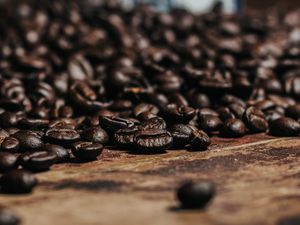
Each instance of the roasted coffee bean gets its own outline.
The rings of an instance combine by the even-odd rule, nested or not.
[[[5,139],[5,138],[9,137],[10,134],[6,131],[5,130],[0,128],[0,145]]]
[[[189,144],[190,142],[191,149],[196,150],[202,151],[207,149],[207,148],[211,143],[211,141],[208,135],[203,131],[193,126],[190,126],[191,130],[192,128],[192,132],[191,134]]]
[[[195,108],[207,108],[211,106],[211,102],[209,98],[206,94],[200,93],[194,93],[190,96],[189,101],[191,106]]]
[[[96,127],[91,127],[87,129],[84,130],[81,134],[82,139],[85,141],[92,142],[96,143],[107,144],[109,140],[109,136],[108,136],[107,132],[98,126]]]
[[[207,133],[212,133],[217,131],[221,128],[222,124],[222,122],[219,117],[208,115],[207,115],[199,118],[198,125],[199,123],[199,128]]]
[[[52,165],[56,163],[57,159],[58,158],[56,153],[52,151],[35,151],[37,152],[27,153],[26,153],[21,156],[20,155],[19,161],[22,167],[25,169],[35,172],[39,172],[49,170]]]
[[[103,149],[103,145],[99,143],[83,142],[78,142],[72,145],[72,152],[74,156],[78,159],[82,161],[91,161],[96,160],[98,156],[102,153]]]
[[[211,181],[207,181],[203,180],[203,181],[194,182],[190,181],[186,182],[180,186],[178,190],[177,191],[177,197],[181,204],[182,208],[199,208],[201,209],[205,207],[211,200],[214,196],[216,191],[215,185]]]
[[[133,113],[135,117],[140,119],[144,113],[150,113],[155,115],[158,114],[159,110],[155,105],[151,104],[142,103],[138,105],[133,109]]]
[[[45,140],[49,142],[50,143],[60,145],[67,148],[80,139],[80,135],[76,130],[70,129],[60,129],[52,128],[48,130],[47,130],[45,134]]]
[[[300,104],[295,104],[297,105],[290,106],[286,109],[285,113],[287,117],[290,117],[297,120],[298,119],[300,118]]]
[[[54,152],[56,154],[57,158],[56,163],[60,163],[65,162],[70,158],[70,154],[68,150],[61,146],[52,144],[46,144],[39,150],[41,151]]]
[[[24,194],[32,192],[32,189],[36,186],[38,182],[35,176],[31,173],[24,170],[13,170],[3,174],[3,175],[0,179],[0,184],[1,192],[12,194]]]
[[[19,140],[13,137],[6,137],[3,141],[1,145],[1,151],[6,152],[14,153],[18,152],[20,145]]]
[[[247,132],[247,129],[245,125],[242,120],[236,119],[228,119],[228,120],[224,122],[223,126],[221,128],[221,132],[223,136],[228,137],[240,137],[244,136]]]
[[[12,135],[12,137],[16,138],[19,142],[20,147],[19,148],[21,152],[29,151],[33,151],[37,150],[41,147],[43,146],[43,142],[40,137],[33,132],[29,131],[18,131],[18,132]]]
[[[162,129],[162,130],[166,129],[166,123],[164,119],[160,117],[156,117],[143,121],[139,127],[139,129],[144,130],[158,129]]]
[[[151,154],[152,153],[158,153],[163,152],[172,146],[173,139],[171,134],[168,131],[160,129],[146,129],[148,130],[143,130],[136,132],[136,134],[134,137],[134,143],[136,152],[141,153]]]
[[[140,129],[136,126],[133,126],[133,127],[121,129],[117,131],[114,135],[114,139],[117,144],[124,147],[129,147],[133,145],[134,141],[134,137],[138,130]]]
[[[270,131],[271,135],[278,136],[298,136],[300,132],[300,127],[299,123],[295,120],[291,118],[286,117],[282,117],[270,122]]]
[[[173,147],[176,148],[184,148],[187,144],[188,146],[190,138],[192,131],[192,130],[189,125],[183,124],[173,124],[169,129],[170,132],[173,138]]]
[[[187,123],[193,119],[195,117],[196,113],[195,109],[185,106],[179,106],[172,104],[171,104],[167,106],[164,112],[165,116],[165,118],[168,122],[177,123]]]
[[[209,108],[201,108],[203,109],[199,109],[198,112],[198,117],[200,118],[207,115],[210,116],[220,117],[219,116],[219,114],[215,111]]]
[[[139,124],[139,121],[132,119],[128,119],[117,117],[103,117],[101,118],[100,119],[100,124],[105,130],[109,132],[113,132],[113,133],[120,129],[127,128],[134,126]]]
[[[139,115],[139,119],[142,121],[144,121],[152,119],[156,117],[157,117],[157,115],[150,112],[144,112],[140,114]]]
[[[4,172],[17,168],[17,159],[18,159],[16,155],[9,153],[4,152],[0,152],[0,172]]]
[[[10,209],[4,208],[0,208],[0,224],[3,225],[19,225],[21,223],[21,219],[12,211]]]
[[[229,119],[234,119],[235,117],[234,113],[227,107],[221,107],[217,109],[217,112],[220,117],[223,120],[221,121],[225,121]]]
[[[245,112],[243,118],[244,121],[246,125],[250,130],[250,131],[254,133],[265,132],[268,128],[268,123],[266,118],[262,111],[254,107],[249,107]]]
[[[22,118],[22,119],[18,121],[18,125],[20,129],[42,129],[47,127],[49,123],[49,120],[45,119],[38,119],[26,118]]]

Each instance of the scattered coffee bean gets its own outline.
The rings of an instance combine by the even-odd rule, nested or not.
[[[16,138],[19,142],[19,147],[20,151],[24,152],[27,151],[33,151],[37,150],[41,147],[43,146],[43,142],[40,137],[33,132],[29,131],[19,131],[12,135],[12,137]]]
[[[209,181],[203,181],[193,182],[189,181],[180,186],[178,190],[177,191],[177,197],[181,204],[182,208],[197,208],[201,209],[205,207],[213,197],[215,194],[215,184]]]
[[[4,139],[1,145],[1,151],[7,152],[14,153],[18,152],[20,145],[19,140],[13,137],[8,137]]]
[[[192,130],[189,125],[181,124],[175,124],[171,126],[169,130],[173,138],[173,147],[177,149],[179,148],[183,148],[187,145],[189,144],[190,139],[192,132]]]
[[[90,127],[92,128],[85,129],[81,134],[83,140],[85,141],[99,143],[103,144],[107,144],[109,140],[109,136],[106,131],[99,127]]]
[[[223,126],[222,127],[221,132],[223,136],[228,137],[240,137],[244,136],[247,132],[247,129],[245,125],[242,120],[236,119],[227,119],[229,120],[225,121]]]
[[[103,145],[99,143],[83,142],[76,142],[72,147],[72,152],[74,156],[80,160],[85,161],[92,161],[94,160],[102,153],[103,149]]]
[[[282,117],[280,118],[270,122],[270,133],[275,136],[298,136],[300,132],[300,126],[298,122],[291,118],[286,117]]]
[[[49,170],[51,166],[55,164],[57,160],[57,155],[55,152],[49,151],[35,151],[37,152],[27,153],[23,154],[19,159],[19,162],[23,168],[34,172],[40,172],[44,171]]]
[[[11,210],[7,208],[0,208],[0,224],[3,225],[19,225],[21,223],[21,219]]]
[[[208,135],[203,131],[193,126],[191,126],[189,127],[193,130],[192,131],[190,138],[190,144],[192,149],[194,150],[198,150],[202,151],[207,149],[207,148],[211,143],[211,141]]]
[[[32,190],[37,184],[37,180],[33,174],[24,170],[13,170],[3,174],[3,175],[0,179],[0,187],[2,192],[12,194],[24,194],[32,192]]]
[[[80,139],[80,135],[76,130],[70,129],[60,129],[52,128],[48,130],[47,130],[45,134],[45,139],[50,143],[60,145],[67,148]],[[42,147],[41,145],[40,147]]]
[[[250,130],[251,132],[256,133],[261,132],[265,132],[268,128],[268,123],[266,118],[262,111],[254,107],[249,107],[245,112],[244,114],[244,118],[243,118],[246,125]]]
[[[199,128],[206,132],[207,133],[211,133],[219,131],[222,125],[222,122],[219,117],[214,116],[210,115],[206,115],[199,118],[199,123],[198,121],[199,127]]]
[[[65,162],[70,158],[70,154],[68,150],[61,146],[52,144],[46,144],[39,150],[41,151],[54,152],[56,154],[57,158],[56,163],[60,163]]]
[[[17,163],[17,159],[18,159],[16,155],[9,153],[4,152],[0,152],[0,172],[5,172],[14,169],[16,169],[18,165]]]
[[[117,144],[123,147],[132,147],[133,143],[134,143],[134,139],[135,135],[139,130],[140,129],[136,126],[134,126],[129,128],[119,129],[114,135],[114,139]]]

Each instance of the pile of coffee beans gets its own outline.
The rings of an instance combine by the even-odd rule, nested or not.
[[[142,4],[131,10],[126,10],[114,0],[106,1],[52,0],[34,1],[27,3],[12,3],[8,1],[0,6],[1,19],[0,24],[0,172],[4,174],[0,179],[0,191],[6,193],[29,193],[38,182],[32,173],[49,170],[53,164],[68,162],[75,157],[78,162],[93,161],[100,157],[105,146],[121,147],[135,154],[156,154],[172,149],[190,149],[196,151],[206,150],[211,143],[211,136],[218,135],[229,138],[241,137],[247,134],[266,133],[276,136],[299,136],[300,130],[300,30],[300,15],[296,13],[283,14],[274,12],[267,15],[256,13],[252,15],[225,15],[220,4],[215,5],[210,12],[200,15],[193,14],[183,9],[174,9],[169,12],[157,12]]]

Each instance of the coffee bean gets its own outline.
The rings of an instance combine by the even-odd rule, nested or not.
[[[295,104],[297,105],[290,106],[286,109],[285,113],[287,117],[290,117],[297,120],[298,119],[300,118],[300,104]]]
[[[24,170],[15,170],[4,173],[3,175],[0,179],[0,182],[1,192],[12,194],[24,194],[32,192],[32,189],[36,186],[38,182],[37,180],[33,174]]]
[[[1,145],[1,151],[7,152],[14,153],[18,152],[20,145],[19,140],[13,137],[6,137],[3,141]]]
[[[158,114],[159,110],[155,105],[151,104],[142,103],[138,105],[133,109],[133,113],[136,118],[141,118],[144,113],[150,113],[154,115]]]
[[[109,132],[113,132],[113,133],[120,129],[132,127],[133,126],[138,124],[140,123],[136,120],[132,119],[128,119],[117,117],[104,117],[100,118],[100,124],[105,130]]]
[[[37,150],[41,147],[43,146],[43,142],[38,135],[37,136],[34,132],[28,131],[18,131],[18,132],[12,135],[12,137],[16,138],[19,142],[20,148],[19,146],[20,151],[24,152],[25,151],[33,151]]]
[[[145,154],[158,153],[163,152],[172,146],[173,139],[171,134],[165,130],[159,129],[146,129],[148,130],[144,130],[138,131],[135,135],[134,140],[135,148],[138,153],[147,153]]]
[[[60,129],[52,128],[48,130],[47,130],[45,134],[45,140],[46,140],[50,143],[60,145],[67,148],[80,139],[80,135],[76,130],[70,129]],[[40,147],[42,147],[41,145]]]
[[[135,134],[139,131],[139,128],[136,126],[134,126],[129,128],[119,129],[114,135],[114,139],[117,144],[124,147],[129,147],[133,145],[134,141]]]
[[[21,156],[20,155],[19,161],[23,168],[34,172],[39,172],[49,170],[52,165],[56,163],[57,159],[58,158],[56,153],[51,151],[35,151],[37,152],[27,153],[26,153]]]
[[[184,148],[187,144],[188,146],[190,138],[192,131],[192,130],[189,125],[181,124],[173,124],[169,129],[170,132],[173,138],[173,147],[176,148]]]
[[[202,151],[207,149],[207,148],[211,143],[211,141],[208,135],[203,131],[193,126],[190,126],[191,130],[192,128],[192,132],[191,134],[189,144],[190,142],[191,148],[191,149],[195,150],[199,150]]]
[[[16,155],[9,153],[4,152],[0,152],[0,172],[4,172],[17,168],[17,159],[18,159]]]
[[[300,126],[298,122],[291,118],[286,117],[282,117],[270,122],[270,131],[271,135],[278,136],[298,136],[300,131]]]
[[[99,127],[90,127],[92,128],[85,129],[81,134],[82,139],[85,141],[92,142],[96,143],[107,144],[109,140],[109,137],[106,131]]]
[[[219,117],[208,115],[207,115],[200,118],[199,119],[199,128],[205,132],[208,133],[212,133],[217,131],[221,128],[222,124],[222,122],[219,118]]]
[[[187,123],[190,121],[195,117],[196,113],[196,112],[193,108],[185,106],[179,106],[172,104],[171,104],[167,106],[164,112],[166,120],[173,123]]]
[[[99,143],[83,142],[76,142],[72,147],[72,152],[75,157],[80,160],[85,161],[91,161],[96,160],[97,157],[102,153],[103,149],[103,145]]]
[[[54,152],[56,154],[57,158],[56,163],[60,163],[65,162],[70,158],[70,154],[68,150],[61,146],[52,144],[46,144],[39,150],[41,151]]]
[[[162,129],[162,130],[166,129],[166,123],[163,118],[159,117],[155,117],[150,119],[149,119],[142,122],[139,128],[139,129],[144,130],[158,129]]]
[[[0,208],[0,224],[3,225],[19,225],[21,223],[21,219],[12,211],[9,209],[5,208],[1,207],[3,208]]]
[[[215,186],[213,182],[203,180],[203,181],[194,182],[190,181],[185,183],[181,185],[177,191],[177,197],[181,204],[182,208],[197,208],[201,209],[205,207],[211,200],[215,194],[216,190],[215,191]]]
[[[254,107],[249,107],[245,112],[243,118],[244,121],[247,127],[254,133],[265,132],[268,128],[268,123],[265,116],[262,111]]]
[[[247,129],[245,125],[242,120],[236,119],[228,119],[228,120],[224,122],[224,124],[221,129],[221,132],[223,136],[228,137],[240,137],[244,136],[247,132]]]
[[[5,138],[9,137],[10,134],[6,131],[5,130],[0,128],[0,145],[5,139]]]
[[[207,115],[212,116],[219,117],[219,115],[216,111],[209,108],[201,108],[203,109],[199,109],[198,112],[198,117],[200,118]]]

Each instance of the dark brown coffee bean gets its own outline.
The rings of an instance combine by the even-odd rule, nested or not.
[[[99,127],[90,127],[92,128],[85,129],[81,134],[82,139],[85,141],[92,142],[96,143],[107,144],[109,140],[109,137],[106,131]]]
[[[220,117],[223,120],[221,121],[225,121],[229,119],[234,119],[235,117],[234,113],[227,107],[222,107],[218,108],[217,112]]]
[[[198,122],[199,126],[199,128],[207,133],[211,133],[219,131],[222,125],[222,122],[219,117],[208,115],[201,117]]]
[[[286,117],[282,117],[280,118],[270,122],[270,131],[271,135],[278,136],[298,136],[300,131],[300,126],[298,122],[291,118]]]
[[[98,156],[102,153],[103,149],[103,145],[99,143],[83,142],[76,142],[72,147],[72,152],[75,157],[80,160],[85,161],[91,161],[96,160]]]
[[[221,129],[221,132],[223,136],[228,137],[240,137],[244,136],[247,132],[247,129],[245,125],[242,120],[236,119],[227,119],[229,120],[225,121]]]
[[[17,141],[19,140],[13,137],[8,137],[4,139],[1,145],[1,151],[6,152],[14,153],[18,152],[20,145],[19,141]]]
[[[25,169],[35,172],[39,172],[49,170],[51,166],[55,164],[58,158],[56,153],[51,151],[35,151],[37,152],[27,153],[26,153],[21,156],[20,155],[19,161],[22,167]]]
[[[149,119],[142,122],[139,128],[139,129],[144,130],[161,129],[163,130],[166,129],[166,123],[163,118],[159,117],[156,117]]]
[[[60,163],[65,162],[70,158],[70,154],[68,150],[61,146],[57,145],[50,144],[46,144],[39,150],[41,151],[54,152],[56,154],[57,158],[56,163]]]
[[[207,181],[202,180],[204,181],[192,182],[193,181],[186,182],[182,185],[181,185],[177,191],[177,197],[180,202],[182,207],[185,208],[204,208],[209,202],[212,199],[216,192],[214,183]]]
[[[173,139],[171,134],[165,130],[159,129],[148,129],[146,130],[142,130],[137,132],[134,138],[135,150],[139,153],[147,153],[145,154],[158,153],[163,152],[172,146]]]
[[[113,132],[113,133],[120,129],[127,128],[134,126],[139,124],[139,121],[132,119],[128,119],[117,117],[103,117],[101,118],[100,119],[100,124],[105,130],[109,132]]]
[[[5,138],[9,137],[10,134],[6,131],[5,130],[0,128],[0,145],[5,139]]]
[[[17,225],[21,224],[21,220],[14,212],[9,209],[5,208],[0,208],[0,224],[3,225]]]
[[[40,138],[39,136],[32,132],[28,131],[18,131],[18,132],[12,135],[12,137],[16,138],[19,142],[20,148],[19,146],[20,151],[24,152],[25,151],[33,151],[37,150],[41,147],[43,146],[43,142]]]
[[[285,113],[287,117],[290,117],[297,120],[298,119],[300,118],[300,104],[295,104],[297,105],[290,106],[286,109]]]
[[[191,149],[196,150],[202,151],[207,149],[207,148],[211,143],[211,141],[208,135],[203,131],[193,126],[190,126],[191,130],[192,128],[192,132],[191,134],[189,144],[190,142],[191,148]]]
[[[48,130],[47,130],[45,134],[45,140],[49,142],[50,143],[60,145],[64,147],[69,147],[74,143],[80,139],[80,135],[79,134],[76,130],[70,129],[60,129],[52,128]],[[41,145],[40,147],[42,147]]]
[[[183,106],[179,106],[172,104],[171,104],[167,106],[164,112],[166,120],[173,123],[187,123],[192,120],[195,116],[196,114],[196,110],[190,107]]]
[[[129,147],[133,145],[134,141],[135,134],[139,131],[139,128],[136,126],[134,126],[129,128],[119,129],[114,135],[114,139],[117,144],[124,147]]]
[[[254,107],[249,107],[245,112],[243,118],[244,121],[247,127],[254,133],[265,132],[268,128],[268,123],[265,116],[262,111]]]
[[[17,156],[13,154],[4,152],[0,152],[0,172],[4,172],[17,168]]]
[[[22,118],[22,119],[18,121],[18,125],[20,129],[39,129],[46,128],[48,126],[49,122],[49,120],[45,119],[38,119],[26,118]]]
[[[0,182],[1,192],[12,194],[24,194],[32,192],[32,189],[36,186],[38,182],[37,180],[33,174],[24,170],[15,170],[4,173],[3,175],[0,179]]]
[[[133,109],[133,113],[135,117],[140,119],[141,115],[144,113],[151,113],[155,115],[158,114],[159,110],[155,105],[151,104],[142,103],[138,105]]]
[[[192,131],[192,130],[190,127],[190,126],[183,124],[173,124],[169,129],[170,132],[173,138],[173,147],[176,148],[184,148],[187,144],[188,146],[190,138]]]
[[[219,114],[215,111],[209,108],[201,108],[203,109],[199,109],[198,112],[198,117],[200,118],[207,115],[212,116],[220,117],[219,116]]]

